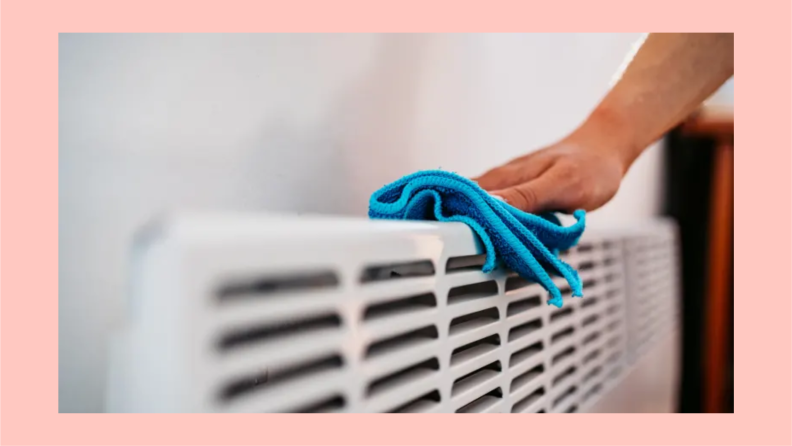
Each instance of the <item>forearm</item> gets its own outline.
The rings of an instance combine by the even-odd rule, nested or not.
[[[578,128],[568,139],[591,144],[598,150],[618,150],[624,164],[625,171],[645,148],[689,115],[708,97],[733,75],[733,34],[650,34],[621,78],[580,128]]]

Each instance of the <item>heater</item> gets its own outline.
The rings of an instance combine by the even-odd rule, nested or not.
[[[474,234],[461,223],[378,221],[352,218],[242,214],[205,215],[187,214],[165,219],[141,231],[132,248],[128,313],[111,346],[107,409],[112,412],[428,412],[464,413],[673,412],[676,408],[679,356],[679,274],[678,237],[674,224],[663,220],[605,231],[588,230],[576,247],[560,255],[578,270],[584,285],[584,298],[573,298],[566,287],[562,309],[547,305],[548,292],[502,267],[484,275],[482,249]],[[567,282],[554,277],[562,292]]]

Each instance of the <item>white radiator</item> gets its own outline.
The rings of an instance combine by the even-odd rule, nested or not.
[[[587,231],[578,247],[562,256],[579,271],[584,284],[584,299],[566,297],[562,310],[546,304],[546,291],[504,270],[483,275],[481,247],[467,226],[455,223],[396,222],[338,218],[240,215],[185,215],[149,228],[135,244],[128,319],[113,344],[107,407],[110,412],[663,412],[675,410],[678,355],[678,280],[677,237],[673,224],[662,222],[610,232]]]

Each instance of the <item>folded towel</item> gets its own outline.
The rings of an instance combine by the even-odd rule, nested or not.
[[[561,293],[551,278],[550,273],[556,273],[566,279],[574,296],[582,297],[582,285],[576,270],[558,258],[558,252],[572,247],[577,243],[585,228],[585,211],[579,210],[573,213],[578,222],[568,227],[562,226],[554,214],[536,215],[524,212],[490,195],[471,180],[450,172],[436,170],[415,172],[381,188],[371,196],[369,207],[369,218],[381,219],[429,220],[463,222],[473,229],[481,240],[486,250],[486,260],[482,271],[490,272],[501,262],[525,279],[540,283],[550,294],[549,303],[561,308],[563,301]]]

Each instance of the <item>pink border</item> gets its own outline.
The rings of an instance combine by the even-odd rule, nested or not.
[[[7,444],[295,444],[318,443],[347,444],[515,444],[521,442],[553,444],[790,444],[792,352],[790,341],[792,298],[789,279],[792,218],[790,186],[791,58],[790,32],[791,4],[788,0],[755,2],[675,0],[649,1],[434,1],[356,1],[346,0],[238,1],[90,0],[66,1],[5,0],[2,5],[2,224],[3,230],[2,331],[2,443]],[[735,169],[737,174],[735,231],[736,269],[736,415],[543,415],[540,419],[521,416],[460,416],[312,415],[163,415],[57,414],[58,312],[58,151],[58,32],[150,32],[425,31],[440,32],[495,31],[735,31],[740,82],[739,127]]]

